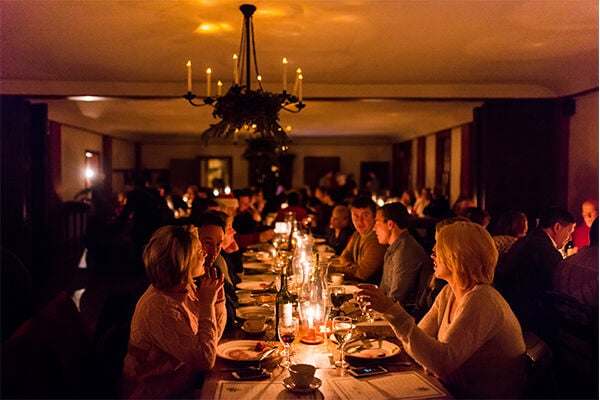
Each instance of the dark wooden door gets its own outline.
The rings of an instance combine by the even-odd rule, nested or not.
[[[392,190],[399,194],[404,190],[413,190],[413,174],[411,170],[412,156],[412,141],[406,141],[406,142],[394,144],[393,149],[392,187]]]

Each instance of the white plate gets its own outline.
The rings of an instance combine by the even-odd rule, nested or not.
[[[286,388],[287,389],[297,393],[309,393],[317,389],[321,386],[322,382],[319,378],[315,377],[314,376],[313,380],[309,386],[305,388],[300,388],[296,387],[294,383],[290,377],[283,379],[282,383]]]
[[[246,307],[239,307],[236,311],[236,316],[242,319],[247,319],[253,316],[264,316],[268,319],[274,319],[274,310],[272,307],[260,306],[248,306]]]
[[[257,260],[264,262],[268,262],[272,260],[273,258],[273,257],[270,252],[260,251],[258,252],[257,252],[255,256]]]
[[[264,352],[276,346],[265,342],[254,340],[234,340],[222,343],[217,346],[217,355],[221,358],[233,361],[257,361]],[[259,342],[265,344],[265,349],[256,352],[256,347]],[[267,359],[274,357],[277,353],[277,351],[267,357]]]
[[[256,303],[256,299],[253,297],[249,295],[238,295],[238,304],[243,305],[247,305],[254,304]]]
[[[251,262],[249,263],[244,263],[243,265],[244,269],[264,271],[268,269],[270,265],[266,263],[260,262]]]
[[[313,241],[314,244],[322,244],[327,242],[327,239],[325,238],[314,238]]]
[[[388,341],[384,340],[381,341],[381,348],[379,348],[379,343],[377,339],[364,339],[347,344],[345,348],[345,355],[349,357],[353,357],[361,359],[383,359],[395,356],[401,352],[401,348],[397,345]]]
[[[342,285],[344,289],[346,294],[352,294],[356,293],[359,289],[357,286],[353,285]]]
[[[272,282],[262,281],[244,281],[246,282],[241,282],[237,284],[237,289],[242,289],[254,291],[259,290],[263,290]]]

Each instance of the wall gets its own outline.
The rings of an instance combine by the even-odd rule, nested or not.
[[[96,134],[66,126],[62,126],[61,135],[61,186],[55,189],[63,201],[73,200],[74,196],[85,187],[84,171],[85,163],[85,151],[88,150],[102,152],[102,135]]]
[[[450,164],[451,162],[450,171],[450,187],[449,200],[450,206],[454,204],[460,195],[461,181],[461,166],[462,144],[462,126],[451,129],[451,153]]]
[[[134,142],[118,139],[112,139],[112,166],[113,170],[118,169],[135,169],[135,146]],[[124,190],[124,183],[123,174],[119,173],[112,173],[112,189],[113,193],[119,192]]]
[[[426,136],[425,155],[425,186],[433,190],[435,183],[436,154],[436,134]]]
[[[356,180],[360,178],[360,161],[386,161],[391,163],[392,157],[392,144],[377,144],[357,143],[343,144],[325,141],[297,140],[298,143],[292,143],[289,152],[295,156],[293,163],[293,176],[292,187],[297,188],[302,187],[303,171],[303,160],[305,156],[339,156],[341,160],[340,168],[343,173],[353,173]],[[162,143],[158,144],[143,144],[142,149],[142,164],[143,168],[164,169],[169,169],[169,159],[190,159],[200,156],[233,156],[233,188],[240,188],[246,186],[248,181],[248,162],[241,156],[245,149],[242,144],[211,145],[205,146],[201,144],[171,144]]]
[[[598,182],[599,178],[598,171],[598,163],[599,153],[598,149],[599,139],[598,91],[576,98],[575,114],[571,117],[570,124],[569,151],[568,188],[568,208],[576,218],[580,218],[581,210],[581,204],[587,197],[598,196]]]

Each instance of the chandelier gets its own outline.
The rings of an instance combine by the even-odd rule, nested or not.
[[[209,126],[200,136],[206,145],[210,139],[233,137],[236,142],[239,135],[246,135],[251,139],[260,139],[267,140],[283,150],[287,150],[289,139],[285,129],[279,124],[279,112],[283,110],[294,113],[300,112],[305,106],[302,101],[302,86],[303,76],[300,67],[296,71],[296,77],[292,93],[287,93],[287,61],[284,57],[282,61],[283,71],[283,89],[281,93],[274,93],[263,90],[256,55],[252,16],[257,8],[253,5],[244,4],[239,7],[244,17],[239,55],[233,54],[233,83],[226,93],[222,96],[222,82],[218,80],[216,96],[211,96],[211,85],[212,71],[209,67],[206,71],[206,96],[202,98],[202,102],[195,102],[199,97],[192,92],[191,61],[187,62],[187,80],[188,90],[184,97],[193,106],[213,106],[212,116],[221,120]],[[252,66],[254,66],[258,88],[254,91],[251,86]],[[245,76],[245,84],[240,85],[240,78]]]

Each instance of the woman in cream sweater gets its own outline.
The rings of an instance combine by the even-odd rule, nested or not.
[[[414,320],[401,306],[385,296],[379,289],[360,284],[361,291],[357,294],[366,296],[373,309],[383,313],[384,317],[391,325],[409,355],[440,379],[456,398],[515,398],[522,394],[526,380],[526,349],[519,323],[506,301],[491,285],[498,256],[498,252],[491,237],[483,227],[474,223],[461,221],[442,227],[436,235],[436,242],[433,255],[435,276],[448,282],[436,299],[431,309],[417,325]]]

